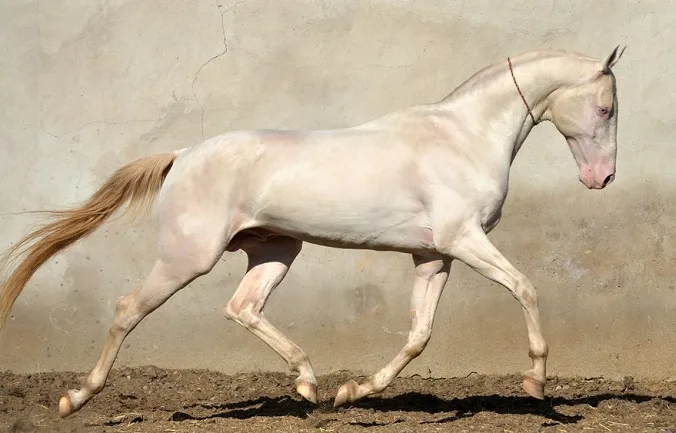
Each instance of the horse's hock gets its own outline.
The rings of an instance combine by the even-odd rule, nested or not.
[[[672,73],[676,57],[675,11],[666,1],[608,9],[604,5],[525,1],[488,6],[469,2],[382,3],[296,2],[281,4],[259,0],[188,4],[179,0],[112,5],[97,1],[85,6],[62,0],[43,6],[34,1],[0,4],[0,30],[3,42],[0,88],[6,102],[0,116],[0,166],[4,188],[0,200],[0,250],[22,237],[36,219],[24,210],[52,209],[84,201],[118,167],[144,155],[189,147],[224,131],[248,129],[322,129],[355,125],[403,107],[437,101],[479,69],[517,52],[557,46],[602,58],[618,43],[629,45],[616,70],[620,100],[616,181],[602,192],[581,187],[565,142],[551,124],[538,127],[527,139],[512,168],[509,193],[499,226],[489,235],[499,250],[537,286],[542,325],[549,344],[548,375],[665,378],[676,376],[676,327],[674,175],[674,108],[668,95],[676,94]],[[129,292],[148,272],[156,257],[156,221],[148,216],[132,227],[115,220],[50,260],[29,282],[0,337],[0,369],[22,372],[53,370],[88,371],[98,357],[118,297]],[[409,301],[414,274],[408,255],[355,250],[333,250],[306,244],[287,276],[266,305],[265,316],[307,351],[318,374],[345,369],[371,372],[395,354],[406,340],[410,322]],[[171,368],[207,368],[229,373],[256,370],[287,370],[276,354],[243,329],[223,319],[222,311],[245,272],[246,256],[228,253],[212,272],[179,293],[139,325],[124,344],[115,367],[153,364]],[[457,376],[471,373],[515,373],[524,369],[526,335],[522,310],[507,291],[455,262],[436,314],[433,336],[422,355],[404,369],[402,375]]]

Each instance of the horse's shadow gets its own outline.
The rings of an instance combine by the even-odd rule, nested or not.
[[[424,421],[420,423],[445,423],[473,416],[481,412],[491,412],[497,414],[538,415],[560,424],[574,424],[583,419],[582,415],[568,416],[557,411],[558,406],[574,406],[584,404],[594,407],[607,400],[616,399],[637,403],[644,402],[653,399],[660,399],[670,403],[676,403],[676,397],[653,397],[644,395],[625,393],[609,393],[573,398],[558,397],[548,398],[542,401],[527,397],[490,395],[486,396],[472,396],[447,400],[436,397],[432,395],[412,392],[386,398],[380,397],[372,397],[360,401],[351,406],[356,408],[371,409],[377,412],[387,412],[396,411],[452,414],[438,419]],[[170,420],[177,421],[222,418],[246,419],[257,416],[270,417],[292,416],[304,419],[314,415],[336,413],[349,409],[333,409],[330,401],[320,402],[318,406],[305,401],[285,396],[276,398],[262,397],[257,399],[220,405],[195,405],[205,409],[215,409],[214,413],[202,416],[196,416],[183,412],[174,412]]]

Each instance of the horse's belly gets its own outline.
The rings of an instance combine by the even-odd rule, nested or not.
[[[261,213],[257,219],[261,227],[276,233],[288,235],[307,242],[330,247],[416,252],[433,250],[434,246],[432,232],[426,218],[422,214],[383,208],[366,210],[362,213],[356,212],[354,208],[337,211],[317,206],[302,212],[295,210]]]

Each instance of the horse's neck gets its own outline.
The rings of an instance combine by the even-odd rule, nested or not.
[[[510,165],[534,125],[529,109],[537,123],[547,108],[547,97],[559,87],[578,81],[587,74],[589,62],[562,55],[551,55],[538,57],[531,54],[525,54],[511,59],[514,78],[510,71],[507,59],[485,70],[468,80],[439,104],[454,112],[464,120],[483,136],[489,138],[509,160]],[[519,89],[525,100],[526,104],[519,94]]]

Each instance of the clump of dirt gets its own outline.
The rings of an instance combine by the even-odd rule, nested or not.
[[[144,432],[151,433],[224,432],[351,432],[388,433],[456,431],[565,432],[587,431],[598,432],[643,432],[676,433],[676,381],[638,381],[628,377],[620,382],[599,378],[549,378],[544,402],[529,397],[521,390],[521,377],[517,375],[496,376],[472,375],[463,378],[427,379],[417,376],[396,379],[382,394],[365,399],[348,408],[333,409],[332,402],[339,385],[356,376],[348,371],[319,377],[319,405],[312,405],[295,394],[294,377],[280,373],[251,373],[230,375],[204,370],[170,370],[150,366],[113,370],[105,389],[76,414],[62,420],[57,415],[58,400],[67,389],[78,387],[85,375],[68,372],[29,374],[0,373],[0,430],[13,433],[66,432]]]

